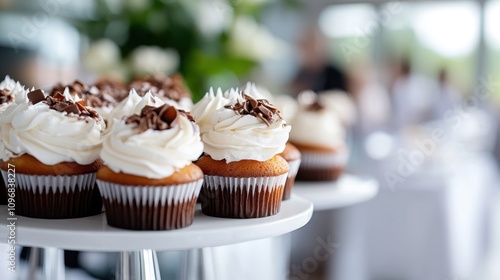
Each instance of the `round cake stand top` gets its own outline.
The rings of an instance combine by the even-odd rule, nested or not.
[[[314,204],[314,211],[329,210],[348,206],[364,202],[373,198],[378,193],[378,183],[376,179],[368,177],[355,176],[349,174],[345,174],[339,178],[337,182],[300,182],[296,181],[292,192],[310,201]]]
[[[251,219],[233,219],[210,217],[202,214],[198,204],[193,224],[187,228],[164,231],[137,231],[118,229],[107,225],[104,213],[90,217],[58,220],[35,219],[17,216],[16,227],[16,243],[21,245],[37,247],[53,247],[72,250],[91,251],[129,251],[145,249],[161,250],[177,250],[226,245],[281,235],[297,229],[303,226],[310,220],[313,210],[312,203],[298,196],[293,195],[289,200],[283,202],[279,213],[270,217]],[[5,243],[9,232],[6,225],[8,216],[6,206],[0,206],[0,242]]]

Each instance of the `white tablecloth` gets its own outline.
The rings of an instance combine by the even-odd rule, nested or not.
[[[393,189],[388,187],[383,176],[385,170],[392,167],[382,164],[369,164],[372,175],[378,175],[381,185],[379,193],[375,199],[360,206],[339,210],[333,230],[337,230],[338,241],[341,245],[334,259],[330,263],[330,279],[345,279],[354,280],[377,279],[418,280],[470,279],[486,254],[490,199],[492,189],[499,186],[497,166],[491,157],[484,155],[465,155],[460,161],[438,170],[431,168],[415,173]]]

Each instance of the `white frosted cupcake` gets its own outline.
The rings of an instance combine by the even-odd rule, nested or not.
[[[98,172],[97,181],[104,200],[108,225],[116,227],[137,230],[163,230],[180,228],[188,226],[193,222],[196,201],[199,194],[203,179],[203,173],[192,161],[197,160],[203,151],[203,145],[200,138],[199,129],[190,114],[166,104],[159,107],[144,106],[139,113],[115,121],[108,134],[104,137],[103,148],[101,154],[104,165]]]
[[[214,106],[206,106],[210,116],[208,120],[202,122],[202,139],[205,145],[205,154],[196,163],[203,171],[205,175],[205,181],[202,191],[202,211],[207,215],[232,218],[254,218],[275,215],[280,209],[284,186],[289,168],[287,162],[279,155],[285,148],[290,128],[279,115],[279,111],[265,100],[257,100],[247,96],[232,96],[228,104],[223,107],[213,111]]]
[[[301,163],[296,178],[298,180],[311,181],[335,180],[341,175],[348,160],[348,150],[345,142],[346,134],[345,129],[336,114],[325,107],[317,100],[311,104],[301,104],[292,122],[293,128],[290,134],[290,142],[300,150],[301,154]]]
[[[20,93],[16,98],[16,102],[8,107],[0,116],[3,148],[0,152],[3,160],[2,171],[5,175],[8,165],[14,165],[16,170],[16,214],[36,218],[49,218],[53,219],[82,217],[99,213],[103,209],[98,190],[95,184],[95,174],[100,165],[99,154],[103,131],[105,126],[103,119],[93,110],[73,101],[67,92],[63,95],[59,93],[53,96],[46,96],[42,90],[34,90],[26,94]]]

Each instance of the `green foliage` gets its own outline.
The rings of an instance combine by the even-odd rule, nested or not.
[[[196,7],[201,3],[197,0],[129,0],[125,1],[113,0],[97,0],[93,17],[76,23],[81,32],[87,36],[93,41],[102,38],[108,38],[118,44],[123,60],[135,49],[140,46],[157,46],[164,49],[173,48],[179,53],[180,61],[178,70],[184,77],[193,94],[195,100],[201,97],[209,86],[220,86],[207,84],[215,77],[228,76],[240,78],[247,75],[259,62],[236,56],[227,50],[227,44],[230,34],[227,30],[220,33],[209,36],[201,34],[196,25]],[[230,0],[226,2],[222,0],[212,0],[208,2],[224,17],[226,9],[232,10],[233,17],[244,15],[251,16],[258,19],[265,4],[242,0]],[[297,7],[298,0],[280,0],[289,5]]]

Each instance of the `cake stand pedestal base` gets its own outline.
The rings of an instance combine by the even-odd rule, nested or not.
[[[145,250],[131,251],[126,251],[120,252],[116,269],[116,279],[123,280],[135,280],[140,279],[157,280],[161,280],[158,264],[156,252],[154,250],[146,249]]]
[[[181,270],[181,280],[216,280],[215,275],[213,258],[212,253],[212,249],[209,247],[205,248],[189,249],[184,252],[184,257]]]
[[[44,279],[49,280],[64,280],[65,278],[64,251],[60,249],[51,247],[38,248],[32,247],[30,252],[29,259],[29,266],[28,279],[36,279],[36,277],[40,256],[42,257],[42,263],[43,275]]]

